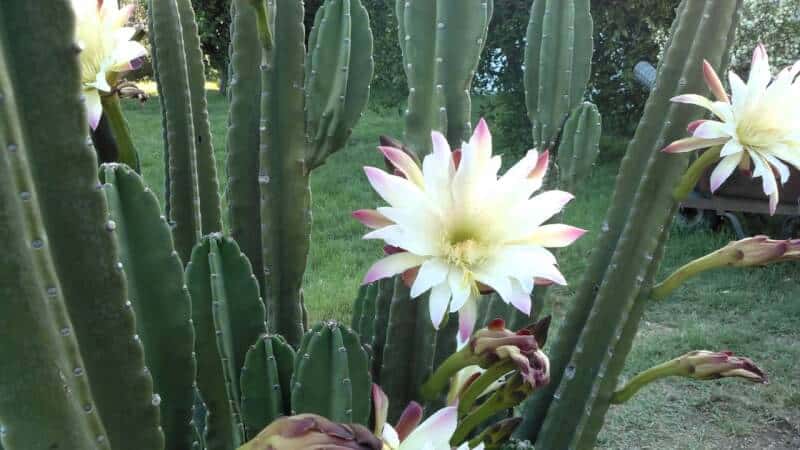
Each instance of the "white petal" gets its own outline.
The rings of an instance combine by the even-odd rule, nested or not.
[[[450,449],[449,441],[456,429],[457,423],[457,407],[445,407],[434,414],[418,426],[402,443],[400,448],[403,450],[415,450],[423,448],[427,445],[436,450]]]
[[[112,64],[110,70],[116,72],[122,72],[134,69],[134,67],[131,62],[147,55],[147,51],[139,42],[129,41],[120,45],[116,48],[112,57],[114,62]]]
[[[389,423],[385,423],[383,427],[382,434],[382,438],[385,443],[392,449],[396,449],[400,448],[401,443],[400,442],[399,437],[396,431]]]
[[[749,153],[754,163],[755,167],[753,173],[753,177],[758,177],[759,175],[762,179],[762,185],[765,195],[770,195],[777,191],[777,183],[775,179],[774,174],[766,161],[756,152],[750,151]]]
[[[448,283],[444,282],[432,287],[429,299],[429,310],[434,328],[438,329],[439,326],[444,316],[448,309],[448,305],[450,301],[451,291]]]
[[[542,265],[536,267],[537,277],[546,279],[560,285],[567,285],[566,280],[561,272],[553,265]]]
[[[474,300],[466,302],[458,311],[459,321],[459,331],[457,337],[457,348],[459,349],[468,342],[473,332],[477,318],[477,301]]]
[[[763,91],[767,86],[771,79],[771,75],[769,66],[768,57],[765,47],[761,44],[759,44],[754,51],[750,71],[748,82],[748,89],[751,95],[756,92]]]
[[[707,139],[724,138],[728,138],[735,135],[730,132],[733,131],[730,126],[723,123],[711,120],[705,121],[695,129],[693,136],[695,137]]]
[[[408,180],[404,178],[388,174],[380,169],[369,167],[363,167],[370,183],[376,192],[387,202],[392,206],[397,207],[419,207],[428,203],[423,193],[418,187]]]
[[[464,274],[459,270],[450,270],[448,277],[448,283],[453,296],[450,308],[451,311],[457,311],[470,299],[472,285],[471,287],[469,283],[465,278]]]
[[[539,227],[525,239],[526,243],[538,245],[550,248],[555,248],[567,246],[571,244],[583,235],[587,231],[582,229],[562,224],[548,224]]]
[[[720,157],[726,157],[737,153],[741,153],[744,149],[737,139],[729,139],[724,145],[720,153]]]
[[[435,286],[445,282],[449,271],[449,266],[439,259],[430,259],[422,264],[411,289],[411,297],[415,298]]]
[[[403,272],[407,270],[420,265],[425,262],[426,258],[406,252],[403,252],[390,255],[374,263],[365,276],[362,283],[365,284],[371,283],[380,279],[387,278]]]
[[[748,99],[748,95],[747,86],[741,78],[734,72],[730,70],[729,75],[729,83],[731,87],[732,94],[731,99],[734,110],[740,112],[744,107]]]
[[[526,291],[518,281],[514,280],[513,285],[513,293],[510,302],[512,305],[527,316],[530,316],[532,303],[531,298],[531,291]]]
[[[96,89],[84,89],[83,92],[84,103],[86,108],[87,118],[90,126],[92,130],[96,129],[102,116],[103,111],[100,96]]]
[[[710,189],[713,194],[730,176],[739,164],[741,160],[743,153],[741,152],[723,158],[717,165],[713,171],[710,178]]]
[[[790,175],[789,168],[781,161],[771,154],[767,152],[760,152],[761,156],[773,167],[778,171],[782,184],[786,183]]]

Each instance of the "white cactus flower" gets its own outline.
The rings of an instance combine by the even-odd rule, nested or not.
[[[128,23],[134,5],[128,5],[120,9],[117,0],[72,0],[72,6],[75,13],[77,43],[81,50],[80,56],[81,78],[88,120],[92,130],[96,128],[102,115],[101,93],[110,94],[113,88],[109,83],[112,74],[125,72],[136,68],[147,52],[141,44],[130,40],[136,32],[134,28],[124,26]]]
[[[759,45],[754,51],[750,73],[746,84],[734,71],[729,73],[731,96],[726,93],[717,74],[707,61],[704,65],[705,80],[717,101],[693,94],[680,95],[671,101],[696,105],[710,110],[719,120],[702,120],[693,122],[689,127],[692,137],[679,140],[664,148],[664,152],[685,152],[715,146],[721,146],[721,159],[713,171],[710,179],[712,192],[716,191],[731,175],[737,167],[743,170],[750,170],[752,161],[752,177],[762,177],[763,192],[769,197],[770,212],[774,213],[779,200],[778,177],[781,184],[786,183],[790,175],[789,164],[800,170],[800,67],[800,61],[784,69],[772,81],[767,52],[763,45]]]
[[[567,284],[548,248],[568,246],[586,231],[568,225],[544,223],[560,211],[573,197],[570,193],[554,190],[532,195],[541,187],[548,163],[548,152],[541,155],[532,150],[502,176],[497,176],[501,165],[500,156],[493,156],[491,136],[485,121],[481,120],[469,142],[464,143],[461,150],[452,151],[442,133],[432,132],[433,152],[425,157],[421,167],[403,150],[390,147],[379,148],[396,169],[396,176],[373,167],[364,167],[372,187],[390,206],[356,211],[353,216],[374,230],[364,238],[384,240],[392,254],[376,262],[365,275],[364,284],[411,270],[414,280],[410,285],[412,298],[430,290],[430,316],[437,329],[447,311],[459,311],[462,341],[469,339],[475,319],[476,302],[481,292],[496,291],[502,299],[526,314],[530,313],[532,292],[535,282]]]

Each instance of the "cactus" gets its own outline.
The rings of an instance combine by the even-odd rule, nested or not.
[[[526,411],[525,423],[520,427],[526,438],[536,438],[536,445],[546,448],[584,448],[592,445],[603,419],[614,384],[630,347],[630,342],[641,317],[643,303],[659,261],[665,236],[676,207],[671,192],[687,165],[687,157],[667,157],[656,150],[666,142],[683,135],[685,126],[700,115],[698,111],[669,103],[669,98],[679,93],[703,90],[701,63],[704,58],[717,67],[724,66],[731,39],[700,40],[700,36],[732,36],[741,2],[717,2],[712,0],[682,1],[673,30],[672,38],[659,68],[658,81],[648,100],[643,117],[622,164],[611,206],[600,238],[582,282],[551,352],[552,357],[551,384],[531,402]]]
[[[105,225],[115,229],[120,249],[120,256],[129,284],[129,295],[136,318],[137,331],[145,350],[145,361],[154,381],[154,388],[160,397],[161,422],[166,441],[166,449],[190,449],[193,441],[193,431],[190,421],[192,411],[195,362],[193,357],[194,333],[191,322],[191,301],[183,281],[183,267],[173,246],[169,227],[160,211],[156,197],[143,183],[140,177],[126,166],[115,164],[101,165],[100,177],[109,206],[109,222]]]
[[[280,335],[264,335],[248,350],[241,374],[241,414],[247,438],[251,439],[270,423],[278,417],[291,414],[291,378],[295,361],[295,352]]]
[[[524,81],[528,114],[533,126],[533,139],[535,146],[541,149],[553,148],[564,118],[583,98],[590,73],[590,65],[593,48],[592,30],[593,24],[590,12],[590,0],[535,0],[532,5],[526,39],[525,58],[526,63]]]
[[[304,51],[303,6],[301,2],[286,0],[275,0],[270,9],[275,31],[271,46],[264,42],[262,73],[259,172],[257,180],[261,195],[260,210],[261,230],[246,229],[245,233],[260,233],[265,280],[265,297],[269,311],[270,329],[283,335],[290,344],[297,345],[302,335],[304,311],[301,288],[308,250],[311,220],[309,181],[310,171],[322,164],[325,158],[342,147],[366,102],[373,64],[371,57],[372,39],[366,11],[358,0],[327,0],[318,12],[310,39],[312,48],[307,56]],[[230,148],[231,152],[249,151],[245,148]],[[243,218],[239,224],[254,225]],[[249,173],[247,184],[255,182]]]
[[[425,155],[431,151],[430,131],[435,129],[445,133],[453,148],[457,148],[473,129],[470,122],[471,104],[469,90],[484,44],[493,9],[493,0],[470,0],[459,2],[447,0],[397,0],[396,7],[399,29],[399,37],[409,89],[408,106],[406,112],[405,143],[419,155]]]
[[[311,413],[317,414],[341,423],[358,423],[365,425],[369,424],[371,407],[371,378],[368,365],[367,354],[361,346],[358,336],[351,330],[335,322],[319,323],[305,334],[299,348],[291,383],[291,406],[294,414]]]
[[[244,443],[244,431],[241,423],[239,407],[241,397],[240,384],[240,369],[244,366],[248,349],[266,330],[264,306],[259,296],[258,285],[249,263],[233,240],[215,233],[203,238],[193,250],[191,260],[186,269],[186,280],[192,299],[192,315],[195,328],[198,369],[197,384],[208,411],[204,440],[208,450],[233,449]]]
[[[228,214],[231,235],[237,242],[252,264],[254,273],[259,277],[262,293],[265,293],[261,247],[261,221],[259,211],[258,160],[259,138],[260,98],[261,84],[259,74],[259,63],[261,55],[261,46],[255,37],[257,32],[255,14],[250,0],[233,0],[231,4],[231,36],[229,68],[231,72],[229,79],[228,93],[230,100],[227,141],[227,164],[228,182],[227,186]]]
[[[165,199],[175,242],[175,246],[183,262],[187,262],[191,254],[191,250],[200,237],[200,216],[198,196],[198,179],[191,97],[186,60],[180,23],[180,17],[176,0],[149,0],[151,23],[150,35],[153,42],[154,66],[157,70],[158,87],[164,115],[165,145],[165,156],[168,160],[167,168],[169,184],[169,197]]]
[[[200,39],[191,0],[176,0],[182,31],[182,39],[187,67],[187,79],[190,97],[194,140],[195,160],[197,175],[197,189],[200,215],[201,235],[205,235],[222,230],[222,225],[219,192],[219,187],[216,171],[216,165],[208,117],[203,56],[200,45]]]
[[[557,156],[558,168],[558,188],[575,194],[580,185],[588,177],[599,153],[599,141],[601,134],[601,118],[596,106],[589,102],[584,102],[572,111],[562,130],[562,137],[559,143]]]
[[[54,256],[48,247],[40,205],[27,155],[29,151],[18,118],[22,114],[16,104],[15,94],[7,71],[6,52],[0,50],[0,180],[0,237],[6,245],[0,259],[0,295],[4,300],[0,304],[0,325],[7,335],[0,342],[0,439],[7,448],[44,448],[53,445],[63,448],[107,448],[107,436],[94,403],[76,337],[71,331],[72,326],[55,268]],[[15,17],[4,10],[0,15],[0,26],[6,31],[6,19]],[[4,34],[0,32],[0,49],[7,49]],[[56,9],[55,15],[64,10],[62,3]],[[56,61],[52,61],[52,69],[56,70]],[[8,337],[25,336],[22,340]],[[32,247],[33,242],[43,243]]]
[[[164,437],[158,427],[158,413],[150,376],[145,370],[142,346],[134,325],[133,313],[126,305],[128,294],[112,229],[108,225],[108,212],[103,194],[98,187],[96,155],[87,145],[87,127],[80,98],[76,45],[72,40],[74,23],[69,1],[50,2],[30,1],[5,5],[0,16],[0,34],[5,61],[25,61],[25,64],[5,64],[14,96],[20,104],[15,116],[21,125],[19,134],[30,169],[34,189],[24,196],[37,196],[46,236],[40,236],[31,241],[31,246],[51,255],[59,283],[44,288],[62,295],[72,327],[62,326],[61,334],[75,334],[84,364],[62,372],[74,375],[74,369],[82,369],[90,382],[94,404],[85,404],[86,410],[98,412],[105,428],[110,446],[115,449],[162,448]],[[37,433],[43,433],[48,424],[39,420]],[[26,339],[23,333],[13,340],[18,345]],[[18,356],[8,355],[6,359],[17,360]],[[132,426],[138,430],[133,435],[129,432]],[[15,409],[3,412],[14,415]]]

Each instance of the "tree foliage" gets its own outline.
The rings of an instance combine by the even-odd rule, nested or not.
[[[774,69],[780,69],[793,64],[800,59],[800,0],[767,1],[763,0],[747,0],[745,1],[733,56],[732,67],[739,74],[744,76],[748,73],[753,49],[760,42],[766,45],[770,58],[770,63]]]

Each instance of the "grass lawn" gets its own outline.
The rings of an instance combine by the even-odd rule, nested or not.
[[[800,449],[800,310],[800,289],[797,263],[786,264],[755,270],[723,270],[703,275],[678,290],[670,299],[649,306],[627,366],[624,378],[693,349],[728,350],[751,357],[770,375],[770,385],[754,385],[733,379],[702,383],[677,380],[650,385],[626,405],[612,409],[598,447],[612,449]],[[305,281],[306,298],[312,319],[334,318],[349,322],[350,305],[362,274],[379,253],[379,245],[359,239],[364,229],[348,215],[355,209],[375,206],[376,202],[360,167],[383,164],[375,149],[378,134],[401,135],[402,121],[393,113],[381,115],[369,111],[358,125],[347,149],[333,156],[312,178],[314,227],[309,265]],[[125,109],[141,155],[144,177],[153,190],[163,197],[163,160],[158,102],[155,98],[142,107],[128,103]],[[566,213],[565,222],[591,230],[599,230],[608,204],[619,160],[602,157],[593,175]],[[688,261],[724,245],[733,235],[708,231],[686,231],[674,228],[662,269],[662,276]],[[227,108],[225,99],[214,91],[208,94],[220,180],[225,178],[225,136]],[[596,233],[590,233],[559,256],[563,271],[574,287],[579,284],[582,266],[589,256]],[[559,288],[550,298],[548,308],[558,320],[568,306],[571,288]]]

